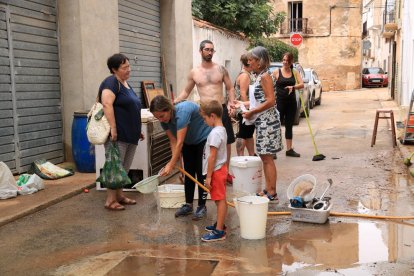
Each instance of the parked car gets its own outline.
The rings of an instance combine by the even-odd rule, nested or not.
[[[302,107],[300,100],[299,94],[301,94],[304,101],[304,104],[306,112],[309,118],[310,113],[308,112],[310,111],[309,96],[310,95],[308,81],[309,83],[309,79],[306,78],[305,73],[302,66],[298,63],[294,63],[294,67],[300,74],[304,82],[304,88],[302,89],[295,90],[297,103],[297,112],[295,116],[294,125],[298,125],[300,117],[305,117],[304,109]],[[272,72],[281,68],[282,68],[282,63],[280,62],[271,62],[269,69]]]
[[[376,67],[372,67],[370,68],[364,68],[362,72],[362,87],[387,87],[388,85],[388,77],[387,72],[384,72],[382,68]]]
[[[309,80],[308,84],[310,93],[309,94],[309,105],[311,109],[316,105],[320,105],[321,104],[322,94],[322,84],[316,72],[313,68],[307,68],[305,69],[304,70],[305,74],[305,78]]]

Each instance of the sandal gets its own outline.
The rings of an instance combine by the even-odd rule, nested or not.
[[[131,199],[126,197],[122,198],[124,199],[119,200],[120,205],[121,204],[128,205],[135,205],[137,203],[136,200]]]
[[[276,192],[273,196],[267,193],[266,196],[269,200],[270,202],[274,203],[278,203],[279,201],[277,194]]]
[[[256,196],[260,196],[260,197],[264,196],[268,194],[267,190],[264,189],[262,192],[258,193],[256,193]]]
[[[111,204],[103,206],[107,209],[113,211],[118,211],[125,210],[125,207],[119,203],[115,201],[111,203]]]

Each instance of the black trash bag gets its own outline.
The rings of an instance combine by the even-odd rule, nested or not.
[[[130,185],[131,181],[127,174],[127,173],[123,167],[120,157],[119,149],[116,143],[111,142],[105,153],[106,160],[104,166],[100,175],[96,181],[100,182],[102,187],[115,190],[116,189],[121,189],[126,185]]]

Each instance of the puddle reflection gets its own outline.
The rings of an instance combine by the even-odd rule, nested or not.
[[[408,216],[414,213],[414,178],[408,175],[403,175],[395,174],[393,180],[392,184],[396,190],[391,191],[388,189],[379,189],[374,182],[370,182],[364,183],[365,190],[365,194],[362,194],[358,200],[352,200],[348,201],[349,206],[357,210],[357,213],[364,214],[373,213],[370,211],[381,211],[382,215]]]
[[[319,270],[334,269],[345,269],[354,267],[358,265],[379,262],[409,261],[414,255],[414,227],[390,223],[358,222],[360,223],[333,223],[321,226],[305,225],[298,232],[275,237],[274,241],[259,241],[255,243],[248,241],[243,241],[240,248],[240,256],[248,259],[256,265],[267,266],[278,272],[294,272],[309,267]]]

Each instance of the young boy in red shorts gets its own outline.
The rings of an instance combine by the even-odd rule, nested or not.
[[[213,128],[206,140],[203,157],[203,175],[206,175],[205,181],[205,185],[210,191],[211,199],[215,201],[217,208],[217,221],[214,225],[208,226],[205,229],[210,232],[204,235],[203,235],[201,239],[206,242],[224,240],[226,236],[224,221],[227,213],[226,190],[226,185],[228,170],[226,165],[227,157],[226,145],[227,141],[227,135],[221,119],[223,111],[222,105],[217,101],[213,100],[208,102],[202,102],[200,106],[200,112],[207,125]]]

